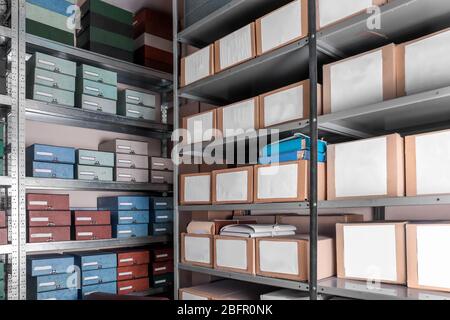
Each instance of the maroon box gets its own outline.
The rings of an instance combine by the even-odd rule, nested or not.
[[[122,281],[138,279],[143,278],[148,278],[149,272],[149,266],[145,264],[141,265],[123,267],[119,267],[117,270],[117,281]]]
[[[74,225],[77,226],[81,226],[102,225],[110,225],[111,223],[111,215],[110,211],[75,211],[74,214]]]
[[[134,62],[141,65],[167,72],[173,72],[173,57],[172,53],[150,46],[144,45],[135,51],[134,56]]]
[[[69,199],[69,195],[44,194],[27,194],[26,199],[27,197],[27,210],[57,210],[68,211],[70,210]]]
[[[173,36],[172,29],[172,18],[169,14],[147,8],[143,8],[136,13],[134,17],[133,25],[134,31],[134,38],[138,37],[144,33],[148,33],[167,40],[172,41]]]
[[[8,241],[8,237],[7,230],[6,228],[0,228],[0,245],[7,245]]]
[[[149,278],[147,277],[148,278],[143,278],[139,279],[124,281],[118,281],[117,284],[117,293],[120,295],[125,295],[130,294],[136,292],[140,292],[145,291],[149,289]]]
[[[174,255],[173,254],[173,249],[171,248],[164,248],[160,249],[153,249],[152,252],[152,260],[155,262],[161,262],[171,260],[173,260]]]
[[[44,227],[65,226],[71,226],[71,211],[28,211],[28,227]]]
[[[4,211],[0,211],[0,228],[6,228],[7,226],[6,216],[6,212]]]
[[[152,157],[151,160],[151,168],[152,170],[169,171],[173,171],[174,167],[172,160],[173,159],[167,158]]]
[[[147,250],[134,250],[132,251],[118,251],[117,254],[118,263],[118,267],[123,267],[137,265],[149,264],[150,262],[150,252]]]
[[[79,241],[88,240],[98,240],[111,239],[112,237],[111,225],[106,225],[108,226],[76,226],[75,229],[75,240]]]
[[[155,183],[155,184],[159,183],[164,184],[173,184],[173,172],[169,171],[158,171],[152,170],[150,173],[150,177],[151,183]]]
[[[32,243],[55,242],[70,241],[71,237],[70,227],[34,227],[29,228],[28,239],[28,243]]]
[[[162,275],[168,273],[172,273],[174,272],[174,268],[173,261],[166,261],[164,262],[159,262],[153,263],[152,268],[152,274],[156,276],[157,275]]]

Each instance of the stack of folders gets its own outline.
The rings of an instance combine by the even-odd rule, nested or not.
[[[282,236],[288,236],[295,235],[296,227],[291,225],[273,225],[253,224],[249,225],[239,224],[234,224],[225,226],[221,229],[220,234],[222,236],[240,237],[247,238],[269,237]]]

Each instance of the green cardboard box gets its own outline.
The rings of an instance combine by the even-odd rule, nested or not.
[[[74,33],[70,33],[38,22],[30,19],[26,19],[26,32],[30,34],[51,40],[62,43],[68,45],[75,46],[75,37]]]
[[[74,34],[75,29],[70,29],[67,24],[68,17],[59,13],[49,10],[43,7],[32,4],[28,2],[26,4],[26,18],[45,25],[64,31],[70,33]]]
[[[78,93],[77,96],[77,106],[85,110],[102,112],[117,115],[117,101],[92,96]]]
[[[4,280],[5,278],[5,267],[4,263],[0,262],[0,281]]]
[[[27,85],[39,85],[75,92],[75,77],[58,73],[53,72],[42,69],[35,68],[33,69],[27,69],[28,74],[27,75]]]
[[[107,70],[87,65],[80,65],[77,70],[77,76],[80,78],[102,83],[114,86],[117,86],[117,77],[118,79],[117,73]]]
[[[76,63],[71,61],[59,58],[49,55],[38,52],[36,52],[29,60],[27,63],[27,68],[31,70],[35,68],[43,69],[49,71],[71,76],[76,78]]]
[[[118,98],[117,87],[85,79],[77,78],[77,90],[78,94],[82,94],[89,95],[96,97],[104,98],[109,99],[117,101]]]
[[[44,102],[74,107],[75,103],[75,96],[74,92],[38,85],[32,86],[27,86],[27,98],[31,99]]]

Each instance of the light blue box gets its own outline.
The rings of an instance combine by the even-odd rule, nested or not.
[[[65,301],[71,301],[78,300],[78,289],[74,288],[72,289],[66,289],[51,291],[46,292],[42,292],[35,294],[31,293],[30,300],[35,300],[46,301],[50,300]]]
[[[149,224],[131,224],[129,225],[113,225],[113,237],[116,238],[128,238],[147,237],[149,234],[148,228]]]
[[[277,163],[278,163],[301,160],[310,160],[310,151],[306,150],[298,152],[296,151],[284,153],[273,155],[269,157],[260,157],[258,162],[262,165]],[[318,153],[318,162],[326,162],[326,154],[322,153]]]
[[[115,268],[111,268],[107,269],[93,270],[87,271],[83,271],[82,273],[81,282],[82,286],[96,285],[99,284],[112,282],[116,282],[117,280],[117,269]]]
[[[77,179],[81,180],[94,181],[113,181],[113,168],[109,167],[89,166],[81,165],[77,165],[76,168],[76,175]]]
[[[115,166],[115,154],[110,152],[106,152],[78,149],[80,150],[76,150],[76,154],[77,164],[84,165],[94,166],[107,167],[111,167],[111,168]]]
[[[72,11],[68,9],[74,4],[74,3],[70,1],[60,0],[26,0],[26,2],[42,7],[49,10],[66,16],[69,17],[72,15]]]
[[[80,267],[82,271],[97,270],[102,269],[117,268],[117,255],[114,253],[75,253],[74,255],[75,259],[75,263]]]
[[[76,284],[77,274],[55,274],[53,275],[48,275],[33,277],[29,277],[28,280],[29,285],[28,290],[31,290],[31,292],[45,292],[58,290],[65,289],[69,288],[71,285]]]
[[[95,285],[86,286],[82,287],[81,292],[81,297],[82,299],[86,299],[88,295],[95,293],[117,294],[117,282],[109,282],[111,283],[106,283]]]
[[[27,257],[27,272],[33,276],[38,276],[67,273],[69,270],[72,271],[75,264],[74,256],[54,254],[56,255],[49,255],[35,256]]]
[[[119,224],[123,225],[134,224],[147,224],[151,221],[149,217],[150,215],[149,211],[112,211],[111,214],[112,224]]]
[[[47,178],[68,179],[74,179],[74,165],[69,164],[65,164],[42,162],[38,162],[27,162],[27,176],[31,177],[42,178]]]
[[[35,144],[28,147],[26,151],[27,160],[30,161],[49,162],[53,163],[74,164],[75,162],[75,150],[74,148],[54,146],[38,144]]]
[[[273,155],[297,151],[306,150],[310,150],[311,145],[310,138],[304,135],[296,135],[296,136],[282,140],[278,142],[270,144],[262,148],[262,157],[269,157]],[[319,140],[318,143],[318,153],[326,153],[327,149],[327,142]]]

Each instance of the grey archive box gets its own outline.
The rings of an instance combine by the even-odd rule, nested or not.
[[[148,156],[149,151],[148,149],[149,147],[147,142],[129,140],[115,139],[117,140],[108,141],[104,142],[99,145],[99,151],[113,152],[117,153],[143,155]]]
[[[159,103],[158,95],[156,94],[147,93],[128,89],[119,92],[119,96],[118,100],[120,105],[131,104],[148,107],[157,107],[158,101]]]
[[[83,165],[97,166],[106,167],[114,167],[115,161],[115,157],[114,153],[89,150],[80,149],[76,151],[76,159],[78,164]]]
[[[164,184],[173,184],[173,172],[169,171],[157,171],[154,170],[150,171],[150,179],[151,183],[154,183],[159,184],[157,183]]]
[[[123,154],[117,153],[116,156],[116,167],[120,168],[141,169],[148,169],[149,167],[149,158],[146,156],[137,155]]]
[[[124,116],[132,118],[141,119],[143,120],[156,121],[160,119],[157,119],[156,111],[155,107],[146,107],[137,105],[129,104],[123,104],[119,103],[118,110],[118,114]]]
[[[82,94],[77,94],[77,106],[85,110],[102,112],[117,115],[117,102],[113,100]]]
[[[76,167],[76,171],[77,179],[82,180],[108,181],[113,181],[113,168],[111,167],[86,166],[84,166],[86,165],[77,165]]]
[[[115,171],[115,181],[122,182],[131,182],[144,183],[148,183],[149,181],[149,175],[148,170],[142,169],[136,169],[120,168],[116,168]]]

